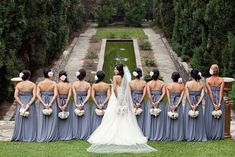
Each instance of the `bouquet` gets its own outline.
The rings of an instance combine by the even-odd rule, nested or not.
[[[150,109],[150,114],[156,117],[161,113],[161,109],[155,107]]]
[[[212,110],[212,115],[214,118],[219,119],[222,114],[222,110],[218,110],[216,111],[215,109],[213,112]]]
[[[50,108],[48,109],[43,109],[42,112],[44,115],[49,116],[52,114],[53,110]]]
[[[173,119],[177,119],[178,117],[178,113],[174,111],[175,112],[170,111],[167,113],[168,117],[169,117]]]
[[[191,118],[195,118],[198,117],[199,113],[199,111],[195,111],[191,110],[188,112],[188,114]]]
[[[74,110],[74,113],[78,116],[83,116],[85,112],[84,110],[81,110],[77,108]]]
[[[95,111],[95,113],[99,116],[103,116],[105,112],[105,110],[100,109],[96,108]]]
[[[19,110],[21,116],[26,117],[30,116],[29,115],[29,112],[25,109],[24,108],[20,108],[20,112]]]
[[[58,113],[58,117],[62,119],[67,119],[69,116],[69,112],[63,111]]]
[[[135,112],[134,110],[135,115],[140,115],[141,114],[143,110],[140,108],[135,108]]]
[[[121,113],[123,115],[128,112],[128,107],[125,105],[121,105],[123,106],[119,106],[118,109],[117,113],[120,115]]]

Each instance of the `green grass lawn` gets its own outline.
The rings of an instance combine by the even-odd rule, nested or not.
[[[128,156],[132,157],[136,156],[137,157],[158,157],[162,156],[171,157],[178,157],[176,156],[185,157],[192,157],[196,156],[201,157],[206,157],[210,156],[217,157],[230,157],[235,156],[235,141],[231,140],[224,140],[220,141],[196,142],[162,142],[150,141],[148,144],[157,149],[158,151],[152,153],[142,154],[101,154],[89,153],[85,150],[91,145],[85,141],[73,141],[61,142],[39,143],[32,143],[12,142],[8,142],[0,141],[0,156],[3,157],[15,156],[24,157],[31,157],[44,156],[51,157],[49,156],[62,157],[86,157],[90,156],[99,157],[103,156],[124,157]]]
[[[103,38],[136,38],[141,39],[139,38],[144,39],[148,37],[144,34],[144,32],[142,28],[126,27],[115,28],[117,27],[113,28],[98,28],[97,32],[96,33],[95,37],[102,39]]]

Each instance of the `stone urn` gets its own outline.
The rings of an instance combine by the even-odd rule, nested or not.
[[[19,77],[15,77],[11,79],[12,84],[13,82],[14,88],[15,90],[16,85],[23,80]],[[16,100],[14,100],[13,105],[16,105],[17,104]]]
[[[229,99],[229,94],[232,89],[233,81],[234,83],[235,79],[233,78],[225,77],[223,78],[224,82],[224,94],[225,110],[225,125],[224,138],[231,138],[230,128],[231,114],[231,108],[233,104],[233,101],[230,97]]]

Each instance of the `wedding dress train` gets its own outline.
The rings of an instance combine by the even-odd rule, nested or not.
[[[115,96],[114,92],[112,92],[110,99],[100,126],[95,130],[88,140],[88,142],[92,144],[87,150],[90,152],[101,153],[119,153],[130,152],[134,153],[155,151],[155,149],[147,145],[147,138],[143,134],[141,130],[138,125],[134,111],[133,104],[130,91],[127,87],[128,87],[128,83],[131,79],[130,72],[126,66],[124,69],[124,76],[121,84],[117,89],[118,97]]]

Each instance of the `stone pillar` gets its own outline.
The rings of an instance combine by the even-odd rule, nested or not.
[[[233,104],[233,102],[229,97],[229,92],[231,91],[233,82],[235,81],[235,79],[231,78],[229,78],[225,77],[224,79],[223,77],[224,83],[224,94],[225,110],[225,124],[224,137],[225,139],[229,139],[231,138],[230,129],[231,113],[231,108]]]

